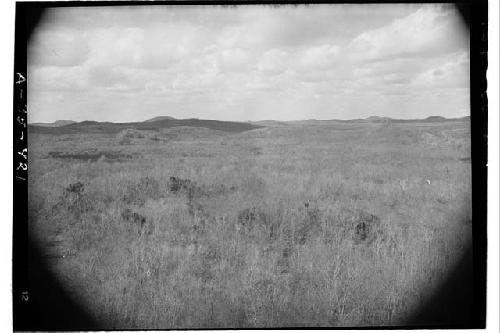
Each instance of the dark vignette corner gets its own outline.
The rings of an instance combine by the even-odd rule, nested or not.
[[[29,211],[28,206],[28,173],[27,118],[29,114],[29,107],[27,103],[27,47],[30,37],[43,15],[44,8],[51,5],[48,3],[16,3],[15,32],[15,45],[13,83],[14,87],[13,106],[13,159],[14,163],[13,170],[13,267],[12,285],[13,289],[13,330],[79,330],[96,328],[94,321],[83,311],[81,307],[68,296],[56,277],[48,270],[38,248],[29,235],[28,228]]]

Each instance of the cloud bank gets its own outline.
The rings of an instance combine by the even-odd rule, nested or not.
[[[160,115],[168,115],[179,118],[200,118],[245,121],[267,119],[287,120],[298,119],[347,119],[379,115],[401,118],[418,118],[434,115],[452,117],[469,115],[469,34],[454,7],[442,5],[392,5],[234,6],[168,6],[59,8],[48,11],[28,48],[28,100],[30,122],[49,121],[60,119],[111,121],[137,121]]]

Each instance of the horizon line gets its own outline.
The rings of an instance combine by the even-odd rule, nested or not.
[[[460,116],[447,118],[443,116],[438,115],[434,115],[428,116],[424,118],[396,118],[385,116],[380,116],[374,115],[363,118],[344,118],[346,119],[336,118],[321,119],[315,118],[294,119],[284,120],[269,119],[251,120],[233,120],[213,119],[193,117],[189,118],[177,118],[169,116],[156,116],[143,120],[127,121],[123,122],[117,121],[107,121],[91,120],[87,119],[85,120],[59,119],[52,121],[39,121],[31,122],[28,120],[28,125],[39,124],[53,124],[57,122],[64,121],[69,121],[75,123],[87,122],[110,123],[120,124],[135,123],[145,122],[151,120],[155,118],[168,117],[173,118],[164,120],[203,120],[227,122],[249,123],[253,123],[266,121],[285,122],[312,121],[344,121],[363,120],[367,120],[371,118],[375,118],[393,120],[424,120],[433,117],[437,117],[449,120],[458,119],[468,117],[470,117],[470,113],[469,115]]]

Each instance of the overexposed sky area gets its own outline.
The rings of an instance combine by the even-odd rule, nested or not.
[[[470,115],[469,90],[469,31],[453,6],[434,4],[343,5],[325,4],[304,6],[164,6],[55,8],[47,11],[42,22],[36,29],[28,48],[28,105],[30,122],[50,122],[60,119],[110,121],[118,122],[139,121],[161,115],[177,117],[243,121],[252,120],[346,119],[363,118],[374,115],[398,118],[422,118],[433,115],[456,117]]]

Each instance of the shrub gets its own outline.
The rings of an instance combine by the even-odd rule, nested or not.
[[[177,193],[182,191],[184,190],[188,192],[193,190],[194,186],[194,184],[188,179],[183,179],[176,177],[170,177],[168,185],[169,191],[173,193]]]
[[[93,207],[91,202],[87,195],[84,194],[85,187],[83,183],[79,182],[68,185],[63,192],[59,201],[51,208],[54,213],[60,213],[66,211],[70,212],[76,220],[80,220],[82,214],[90,211]]]
[[[118,140],[119,145],[130,145],[131,143],[131,139],[129,137],[125,137],[126,136],[122,137],[118,137],[119,141]]]
[[[127,145],[131,144],[132,140],[132,139],[139,138],[144,138],[144,134],[141,132],[135,129],[124,129],[117,134],[118,143],[121,145]]]
[[[251,228],[253,224],[256,219],[255,207],[251,207],[253,208],[248,208],[243,210],[238,213],[238,223],[243,226],[249,228]]]
[[[361,211],[355,216],[354,225],[355,227],[353,237],[354,241],[358,244],[362,242],[370,243],[374,241],[381,232],[380,225],[380,219],[375,215]]]
[[[297,227],[295,231],[294,238],[296,243],[302,245],[306,243],[306,241],[314,235],[318,235],[322,233],[321,221],[320,216],[320,212],[318,208],[309,208],[309,203],[305,203],[306,211],[302,219]]]
[[[123,210],[121,214],[121,216],[123,220],[131,223],[138,227],[138,232],[140,235],[143,234],[147,227],[151,225],[146,218],[142,215],[132,210],[127,208],[127,209]],[[151,226],[147,231],[149,235],[152,231]]]
[[[66,188],[66,192],[69,193],[74,193],[77,195],[81,195],[84,191],[84,184],[80,182],[76,182],[78,183],[71,184]]]
[[[291,258],[294,251],[294,246],[292,230],[288,226],[283,229],[280,239],[280,248],[279,255],[277,259],[276,267],[278,274],[287,274],[290,272]]]
[[[153,133],[149,135],[148,134],[148,139],[153,142],[156,143],[164,142],[168,142],[168,138],[164,136],[161,136],[157,133]]]
[[[147,176],[141,178],[136,184],[132,184],[127,187],[126,193],[123,198],[124,202],[128,204],[134,204],[142,206],[148,199],[159,199],[160,195],[159,185],[157,181],[151,177]]]

